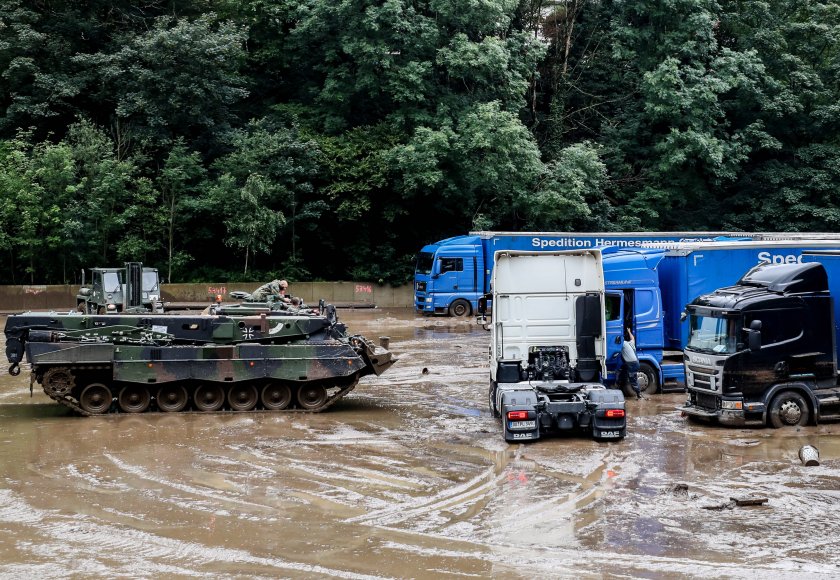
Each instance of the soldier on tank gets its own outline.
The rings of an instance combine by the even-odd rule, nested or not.
[[[285,281],[278,280],[274,280],[261,286],[251,293],[250,297],[251,301],[265,301],[282,295],[283,291],[280,284]]]

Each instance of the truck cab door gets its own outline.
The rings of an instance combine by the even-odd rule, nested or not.
[[[661,352],[664,346],[664,326],[661,297],[659,288],[636,289],[633,303],[637,352]]]
[[[439,257],[437,267],[437,277],[435,285],[436,290],[440,293],[460,292],[463,281],[464,267],[464,257]]]
[[[607,341],[607,351],[606,364],[609,371],[614,371],[620,366],[621,362],[620,354],[623,340],[625,305],[623,292],[619,291],[607,291],[605,295],[605,310]]]

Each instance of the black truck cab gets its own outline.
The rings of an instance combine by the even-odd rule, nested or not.
[[[825,418],[840,417],[840,389],[837,384],[835,311],[826,270],[822,264],[814,262],[779,265],[762,265],[752,269],[735,285],[698,297],[686,308],[690,321],[690,336],[684,355],[688,401],[681,409],[687,416],[711,419],[727,425],[769,425],[776,427],[810,424]]]

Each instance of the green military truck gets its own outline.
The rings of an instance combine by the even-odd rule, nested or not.
[[[83,270],[81,287],[76,297],[77,308],[80,312],[88,314],[102,314],[122,312],[162,312],[161,296],[158,269],[145,267],[139,262],[126,262],[124,268],[92,268],[87,271]],[[86,282],[88,274],[91,282]]]

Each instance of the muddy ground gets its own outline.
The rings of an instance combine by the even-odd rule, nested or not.
[[[116,415],[91,418],[76,417],[38,392],[30,399],[27,374],[0,377],[0,577],[292,577],[296,578],[583,577],[812,577],[840,575],[838,503],[840,499],[840,424],[792,430],[737,430],[693,425],[673,410],[685,397],[677,393],[629,403],[629,434],[622,443],[597,443],[585,438],[550,439],[527,445],[507,445],[486,406],[488,334],[473,323],[417,318],[408,310],[340,311],[351,330],[372,338],[387,335],[400,361],[381,378],[366,378],[349,396],[325,413],[313,415],[251,414]],[[803,467],[796,454],[804,443],[818,447],[823,462],[817,467]],[[757,494],[770,499],[765,506],[730,508],[729,497]]]

